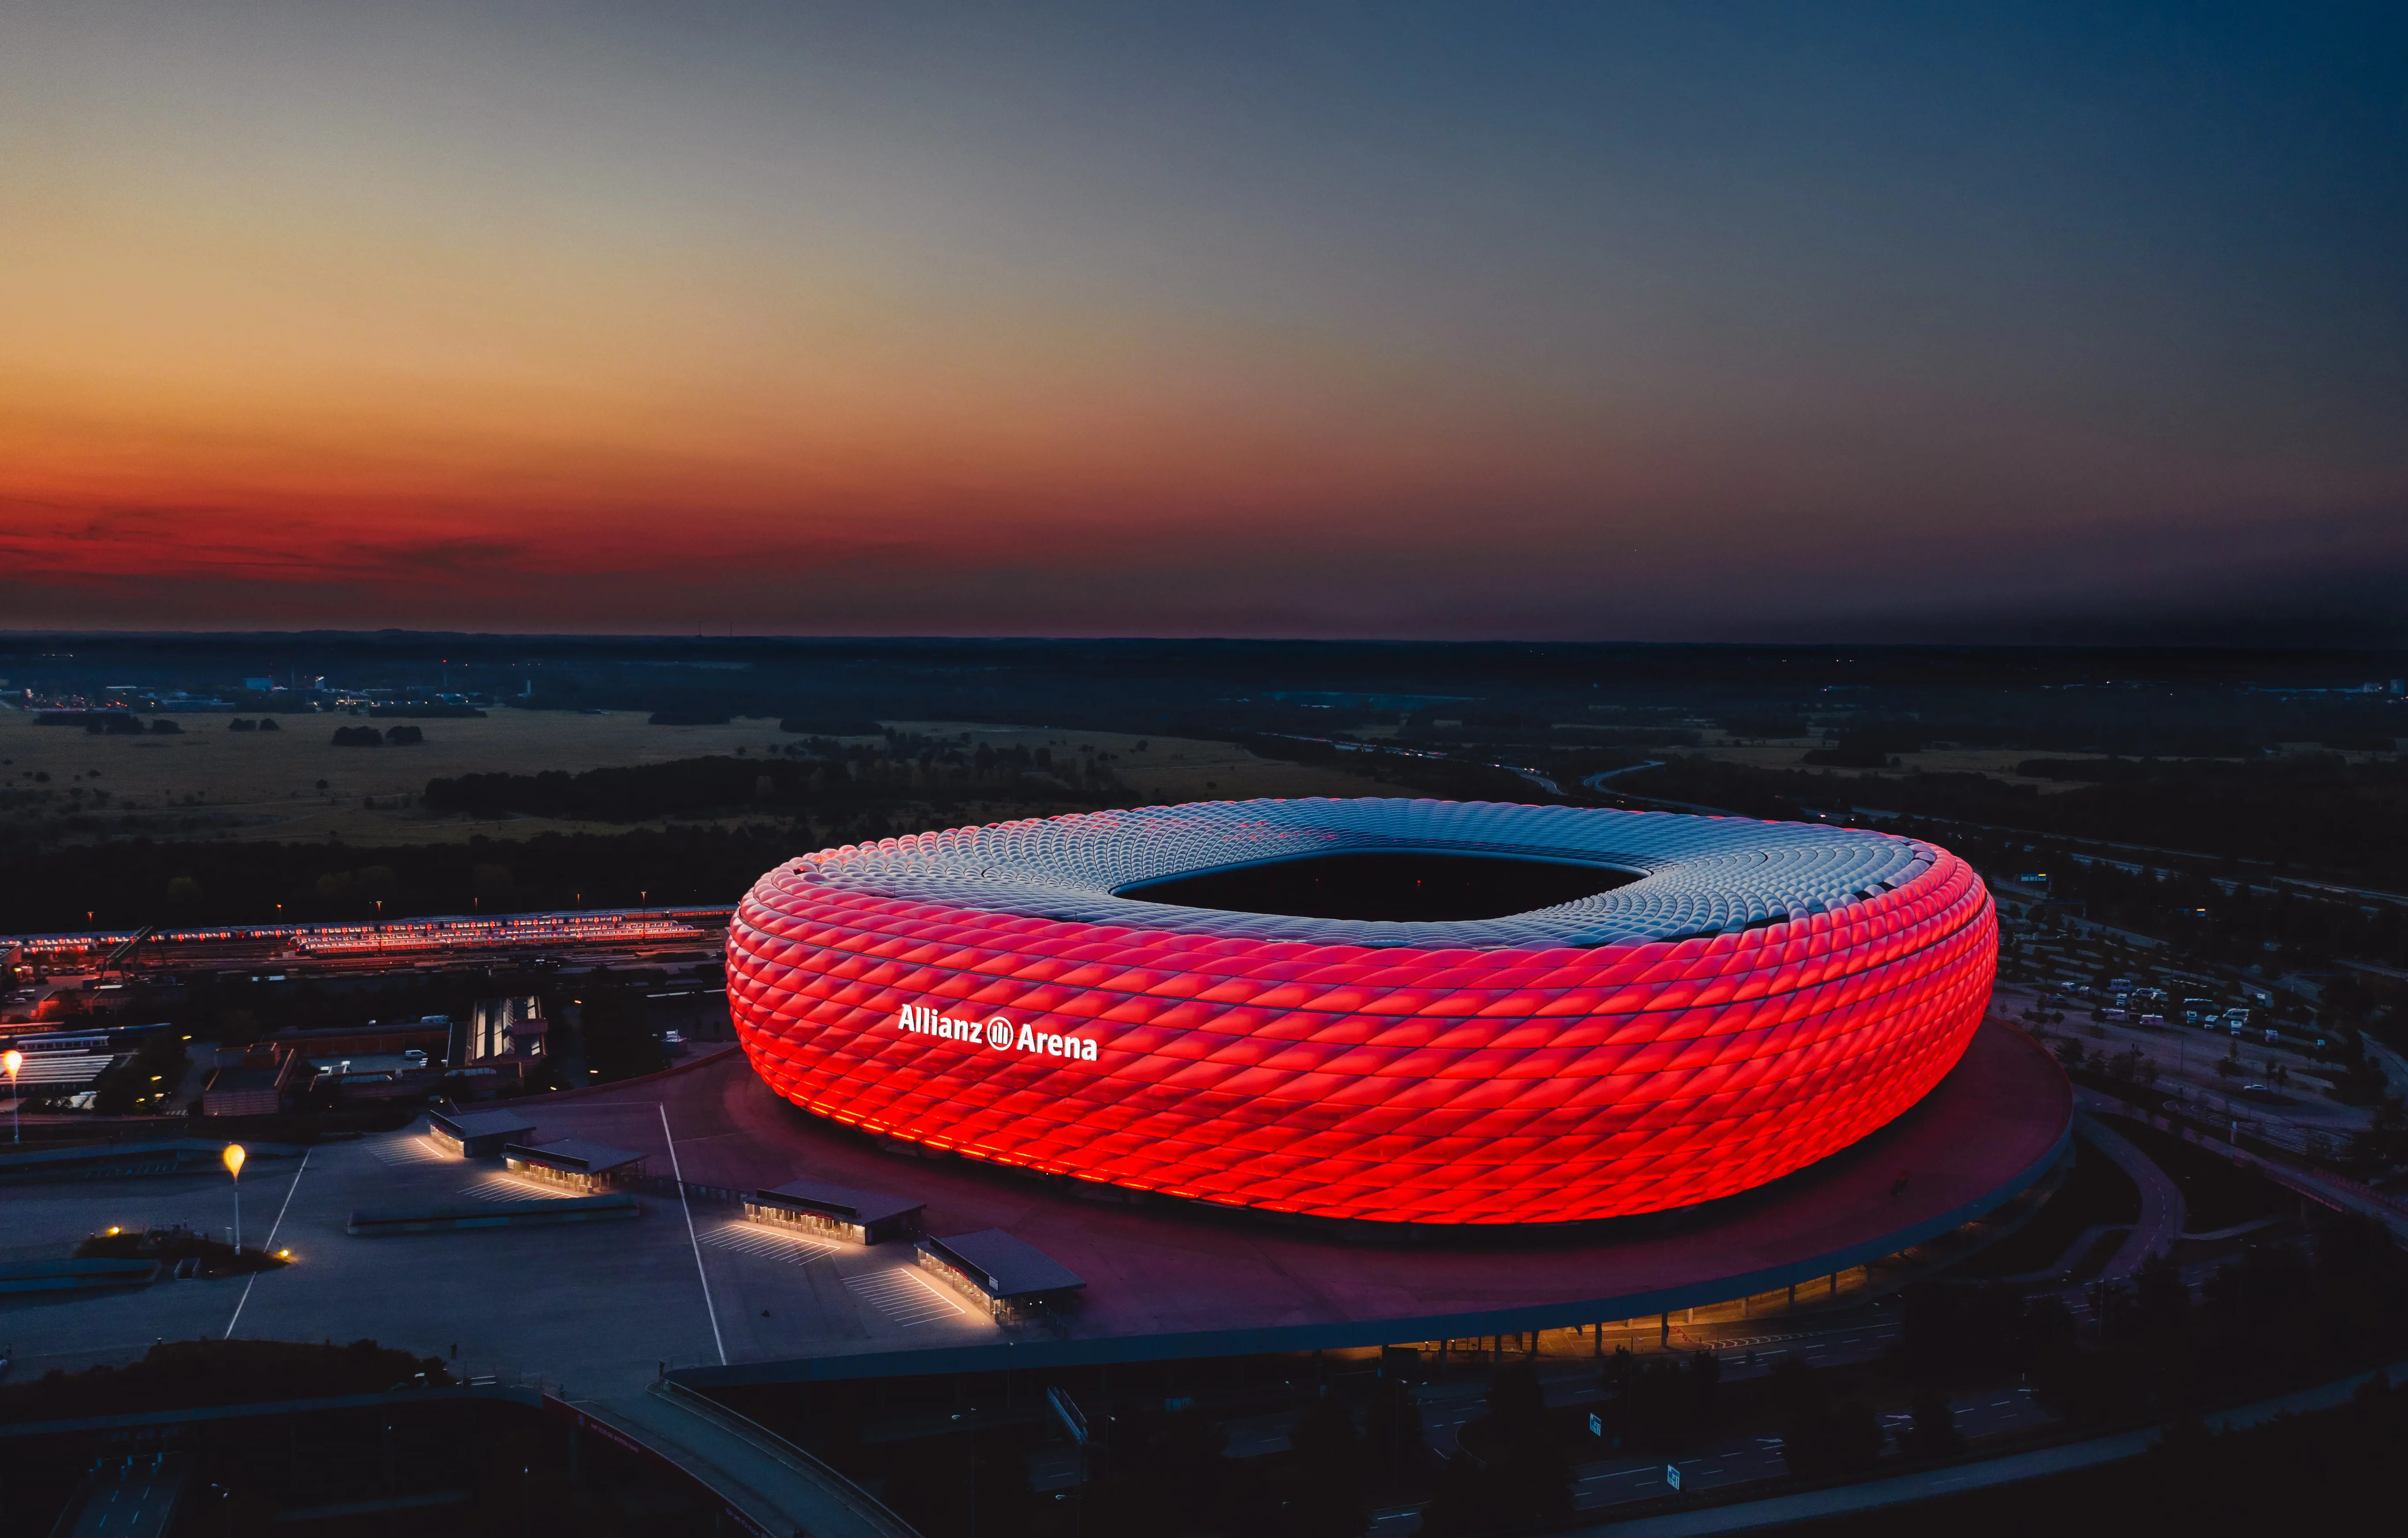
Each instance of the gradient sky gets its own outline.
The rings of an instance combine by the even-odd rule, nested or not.
[[[2371,7],[1268,6],[158,4],[0,7],[0,628],[411,627],[555,631],[1379,635],[1692,639],[2408,639],[2408,9]]]

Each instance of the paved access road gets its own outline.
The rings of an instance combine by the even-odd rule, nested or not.
[[[2170,1253],[2183,1233],[2186,1219],[2186,1203],[2177,1183],[2128,1139],[2099,1120],[2098,1114],[2108,1109],[2107,1103],[2085,1090],[2076,1089],[2077,1127],[2081,1137],[2117,1164],[2138,1188],[2141,1203],[2140,1218],[2101,1274],[2110,1278],[2130,1277],[2150,1255]]]

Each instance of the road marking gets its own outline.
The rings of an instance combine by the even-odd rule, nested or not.
[[[308,1162],[309,1152],[305,1150],[303,1161],[295,1170],[285,1198],[273,1223],[265,1243],[261,1248],[271,1250],[281,1222]],[[245,1287],[222,1338],[230,1339],[259,1274],[254,1271],[247,1277]]]
[[[922,1322],[966,1314],[968,1309],[917,1276],[913,1268],[906,1266],[869,1275],[845,1277],[845,1285],[890,1319],[908,1328]]]
[[[804,1266],[837,1252],[837,1245],[807,1236],[776,1232],[765,1225],[731,1220],[723,1223],[705,1233],[702,1241],[717,1248],[761,1259]]]
[[[672,1174],[678,1187],[681,1202],[714,1337],[714,1341],[724,1365],[727,1365],[727,1358],[709,1285],[708,1276],[685,1190],[673,1137],[666,1114],[665,1104],[656,1104],[672,1164]]]
[[[394,1166],[458,1161],[452,1156],[436,1147],[423,1136],[408,1135],[367,1146],[367,1152],[388,1166]]]

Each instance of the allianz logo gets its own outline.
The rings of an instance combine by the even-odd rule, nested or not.
[[[924,1005],[903,1005],[898,1011],[897,1025],[905,1032],[958,1043],[968,1049],[983,1046],[993,1050],[1026,1052],[1086,1061],[1097,1061],[1098,1044],[1092,1038],[1039,1032],[1025,1023],[1016,1027],[1000,1014],[982,1022],[947,1016]]]

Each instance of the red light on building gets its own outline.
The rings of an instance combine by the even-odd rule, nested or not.
[[[1858,1141],[1920,1101],[1959,1060],[1984,1013],[1996,961],[1996,914],[1978,876],[1944,849],[1860,830],[1475,804],[1233,803],[1006,824],[825,851],[764,876],[730,927],[728,994],[740,1038],[760,1076],[794,1104],[844,1123],[980,1160],[1218,1203],[1354,1220],[1500,1225],[1592,1219],[1682,1207],[1756,1188]],[[1362,835],[1364,819],[1415,816],[1424,847],[1455,858],[1472,829],[1491,837],[1475,851],[1555,849],[1645,873],[1601,895],[1492,921],[1373,924],[1223,913],[1127,899],[1129,862],[1177,830],[1171,878],[1268,838],[1284,860]],[[1727,933],[1543,945],[1549,924],[1574,939],[1658,927],[1698,911],[1729,914]]]

